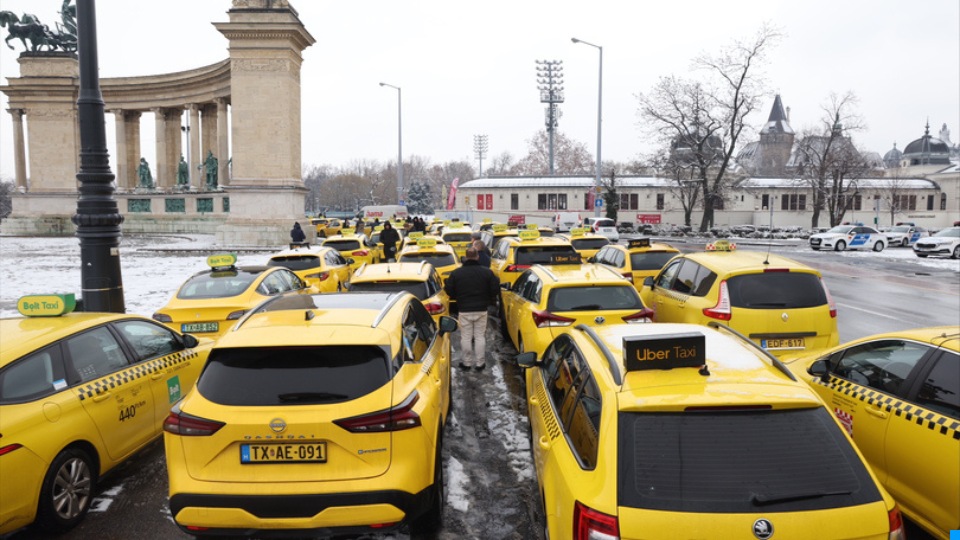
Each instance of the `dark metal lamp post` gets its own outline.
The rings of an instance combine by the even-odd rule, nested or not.
[[[81,287],[84,310],[123,313],[125,308],[120,266],[119,247],[123,217],[119,212],[112,184],[115,177],[110,168],[105,134],[104,104],[99,84],[95,10],[95,0],[77,0],[79,75],[79,96],[77,101],[80,137],[80,169],[76,177],[80,183],[77,213],[71,218],[76,227],[81,249]]]

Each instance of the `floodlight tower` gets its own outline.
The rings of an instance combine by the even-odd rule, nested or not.
[[[488,136],[484,134],[482,135],[474,135],[474,148],[475,154],[479,162],[479,171],[478,178],[482,176],[482,162],[484,157],[486,157],[488,149]]]
[[[540,101],[547,104],[545,111],[545,123],[549,141],[549,174],[554,175],[554,132],[558,124],[558,120],[561,115],[558,104],[564,102],[562,66],[562,61],[536,60],[538,90],[540,90]]]

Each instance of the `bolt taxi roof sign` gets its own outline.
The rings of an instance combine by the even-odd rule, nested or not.
[[[538,230],[533,230],[525,229],[520,231],[519,232],[519,237],[521,241],[534,240],[539,238],[540,234]]]
[[[26,317],[54,317],[63,315],[72,312],[76,306],[75,294],[71,293],[65,294],[56,294],[30,295],[21,297],[17,302],[17,308],[19,313]]]
[[[229,254],[218,254],[209,256],[206,261],[208,266],[213,269],[220,268],[226,268],[234,266],[237,261],[237,254],[227,253]]]
[[[654,337],[640,336],[628,336],[623,338],[623,347],[624,363],[627,371],[636,371],[687,367],[700,368],[706,363],[705,352],[705,337],[702,333],[691,332],[687,333],[668,334]]]
[[[432,248],[436,247],[437,243],[436,238],[431,238],[423,237],[417,239],[417,246],[420,248]]]

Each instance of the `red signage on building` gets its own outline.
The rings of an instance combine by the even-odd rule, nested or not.
[[[508,225],[525,225],[525,215],[511,215],[507,220]]]
[[[643,224],[661,224],[661,214],[637,214],[637,219],[638,223]]]

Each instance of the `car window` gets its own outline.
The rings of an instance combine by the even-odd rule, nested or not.
[[[625,266],[625,262],[626,258],[624,252],[617,250],[613,251],[613,257],[612,261],[614,266],[618,268],[622,268]]]
[[[796,272],[767,272],[765,273],[747,274],[731,277],[727,282],[731,305],[735,307],[754,309],[784,309],[807,308],[827,305],[828,301],[825,290],[819,277],[815,274]]]
[[[688,259],[683,261],[677,276],[672,285],[672,289],[683,294],[695,296],[705,296],[712,286],[716,278],[715,274],[705,267]]]
[[[380,347],[363,345],[332,346],[215,348],[210,354],[208,361],[197,383],[197,391],[207,399],[217,404],[239,406],[278,406],[344,402],[366,395],[389,382],[392,375],[386,350]]]
[[[647,271],[660,269],[671,259],[678,254],[675,252],[661,252],[650,251],[646,252],[630,253],[632,269],[636,271],[643,270]]]
[[[196,299],[221,298],[235,296],[244,292],[260,274],[259,270],[251,273],[251,271],[237,270],[224,270],[201,273],[190,278],[178,291],[177,298],[182,299]]]
[[[326,241],[323,245],[326,247],[330,247],[337,250],[341,252],[347,251],[351,251],[355,250],[360,249],[361,245],[359,240],[345,240],[343,241]]]
[[[583,384],[577,394],[569,415],[564,424],[564,429],[567,433],[570,444],[581,465],[585,469],[593,469],[596,465],[598,450],[598,436],[602,401],[599,390],[594,379],[590,376],[585,378]]]
[[[432,318],[419,302],[410,302],[405,311],[402,326],[402,362],[421,362],[435,334]]]
[[[79,382],[87,382],[110,374],[128,366],[128,362],[118,342],[106,327],[101,327],[64,340],[67,354],[67,369],[79,378]]]
[[[531,273],[528,280],[526,282],[520,292],[521,296],[527,301],[535,303],[539,303],[540,299],[540,295],[543,284],[542,280],[536,275]]]
[[[585,367],[578,349],[572,345],[562,350],[562,355],[557,362],[557,369],[552,374],[547,386],[554,408],[558,412],[561,422],[567,417],[572,406],[572,397],[582,382],[581,377]]]
[[[30,401],[48,396],[66,388],[67,384],[59,344],[39,350],[10,364],[0,371],[0,403],[16,403]]]
[[[136,361],[143,361],[171,354],[184,348],[179,339],[171,330],[163,326],[144,321],[122,321],[114,325],[134,351]]]
[[[571,241],[572,246],[577,250],[585,250],[598,249],[610,243],[609,239],[603,238],[586,238],[582,239],[575,239]]]
[[[518,247],[515,260],[516,264],[521,265],[546,264],[550,264],[554,256],[571,256],[575,257],[579,254],[574,250],[572,246],[524,246]]]
[[[944,351],[932,369],[926,377],[917,395],[916,402],[921,406],[941,413],[960,420],[960,357],[955,353]]]
[[[315,255],[296,255],[292,256],[280,256],[271,258],[268,262],[266,266],[281,266],[293,270],[305,270],[320,267],[321,263],[320,258]]]
[[[285,282],[282,275],[278,272],[273,272],[265,277],[257,289],[257,292],[264,295],[275,295],[290,289],[289,288],[289,284]]]
[[[424,261],[431,263],[434,267],[442,267],[456,264],[456,259],[453,254],[444,252],[422,252],[417,252],[402,254],[399,262],[417,263]]]
[[[555,288],[551,290],[548,300],[547,309],[551,311],[590,311],[613,310],[642,309],[643,305],[635,288],[631,285],[624,286],[584,286]]]
[[[672,283],[679,270],[683,260],[675,261],[665,268],[663,270],[658,277],[656,284],[659,287],[666,289],[670,289]]]
[[[522,295],[524,287],[525,287],[528,281],[534,277],[531,270],[527,270],[517,278],[517,279],[511,287],[511,291],[519,295]]]
[[[861,385],[895,395],[906,390],[902,385],[923,357],[931,350],[929,346],[905,340],[890,339],[873,341],[852,347],[842,353],[832,371],[835,374]]]
[[[607,261],[608,254],[611,250],[607,248],[601,248],[595,256],[595,262],[602,264],[609,264]]]
[[[393,281],[371,282],[358,282],[352,281],[349,286],[349,290],[355,292],[380,292],[384,293],[405,291],[410,293],[420,300],[428,298],[433,295],[428,293],[428,287],[424,282],[416,281]]]

